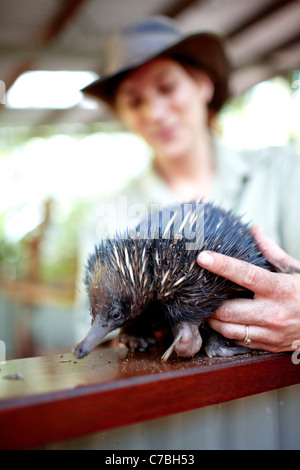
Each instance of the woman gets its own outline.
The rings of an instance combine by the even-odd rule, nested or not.
[[[255,292],[254,300],[240,299],[225,302],[208,322],[212,328],[241,345],[274,352],[295,350],[300,342],[300,263],[295,257],[300,258],[298,236],[300,228],[294,201],[299,191],[296,175],[300,174],[299,158],[287,149],[237,153],[221,147],[212,140],[210,129],[211,120],[228,96],[228,82],[229,68],[220,38],[209,34],[182,35],[175,24],[166,18],[154,17],[139,22],[124,29],[119,39],[110,44],[110,56],[113,60],[112,66],[108,66],[106,74],[84,90],[108,103],[121,121],[129,130],[142,136],[153,149],[153,173],[157,183],[164,186],[166,193],[165,202],[198,199],[217,201],[222,207],[233,208],[238,213],[246,213],[248,218],[263,227],[274,241],[270,240],[257,225],[253,229],[255,238],[270,260],[281,272],[271,273],[243,262],[215,253],[203,252],[199,254],[198,264]],[[141,187],[140,197],[143,202],[142,191],[149,181],[149,177],[136,183]]]

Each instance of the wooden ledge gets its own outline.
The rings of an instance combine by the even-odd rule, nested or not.
[[[126,348],[116,349],[97,348],[90,356],[78,361],[70,354],[7,361],[0,364],[0,449],[34,448],[52,442],[68,439],[94,432],[143,421],[243,397],[295,384],[300,383],[300,365],[293,364],[290,353],[237,356],[233,358],[220,358],[208,359],[201,356],[184,360],[173,359],[166,363],[161,363],[159,355],[143,353],[129,353]],[[5,378],[13,374],[21,374],[18,379]]]

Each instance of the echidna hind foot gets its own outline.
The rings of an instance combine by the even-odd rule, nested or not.
[[[176,326],[176,332],[174,341],[171,345],[162,356],[162,361],[167,361],[171,355],[173,351],[176,352],[178,356],[183,357],[192,357],[201,350],[202,343],[202,339],[199,330],[199,325],[187,322],[182,322]]]
[[[235,346],[234,343],[217,332],[212,330],[211,331],[204,348],[206,354],[209,358],[216,357],[228,357],[241,354],[249,353],[252,350],[248,348],[240,346]]]

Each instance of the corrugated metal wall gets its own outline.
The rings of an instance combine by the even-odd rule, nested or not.
[[[154,450],[235,449],[300,449],[300,384],[281,389],[187,412],[143,423],[127,426],[106,432],[102,432],[47,447],[53,449],[94,449],[117,450]]]

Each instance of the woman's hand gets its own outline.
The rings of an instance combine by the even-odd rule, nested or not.
[[[205,251],[200,253],[198,257],[198,264],[212,272],[228,279],[254,292],[254,299],[237,299],[225,301],[218,309],[208,322],[210,327],[230,339],[234,339],[237,345],[245,346],[244,341],[247,335],[247,325],[248,327],[248,336],[251,341],[246,347],[274,352],[296,350],[300,342],[300,262],[286,254],[278,245],[265,236],[259,227],[255,226],[252,231],[258,245],[270,262],[279,272],[270,272],[264,269],[242,261],[214,252]]]

